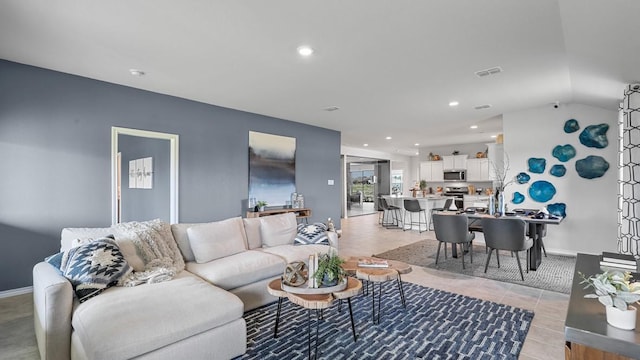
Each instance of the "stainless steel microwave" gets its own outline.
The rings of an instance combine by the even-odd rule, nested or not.
[[[462,170],[458,170],[454,171],[444,171],[444,181],[466,181],[466,171]]]

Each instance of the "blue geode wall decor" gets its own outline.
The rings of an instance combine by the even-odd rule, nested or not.
[[[608,124],[602,123],[604,124],[592,125],[587,127],[580,133],[579,138],[580,142],[584,145],[588,147],[598,148],[600,149],[608,147],[608,142],[606,134],[609,128]]]
[[[530,172],[540,174],[544,172],[546,165],[546,160],[543,158],[529,158],[528,161],[529,170]]]
[[[548,204],[546,207],[548,211],[551,215],[566,217],[566,204],[564,203],[555,203],[551,204]]]
[[[565,133],[572,133],[578,131],[580,128],[578,121],[574,119],[570,119],[566,121],[564,125],[564,129]]]
[[[572,145],[568,144],[566,145],[557,145],[552,151],[552,155],[560,161],[562,162],[566,162],[576,156],[576,150]]]
[[[604,175],[609,168],[609,163],[605,159],[600,156],[587,156],[586,158],[582,159],[576,161],[575,166],[577,172],[580,177],[588,179],[592,179],[600,177]]]
[[[561,177],[565,175],[567,170],[565,166],[560,164],[558,164],[552,166],[549,172],[552,175],[557,177]]]
[[[524,201],[525,197],[524,195],[517,191],[513,193],[512,203],[515,204],[520,204]]]
[[[529,195],[534,201],[541,202],[546,202],[552,199],[555,194],[556,194],[556,190],[554,186],[549,182],[544,180],[539,180],[531,184],[528,191]]]
[[[515,178],[517,183],[520,184],[524,184],[529,182],[530,178],[530,177],[527,173],[523,172],[518,173]]]

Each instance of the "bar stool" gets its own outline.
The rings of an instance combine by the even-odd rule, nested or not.
[[[399,212],[400,208],[388,204],[385,198],[380,198],[383,209],[383,215],[382,226],[388,228],[399,228]],[[389,221],[389,216],[391,216],[391,221]]]
[[[431,221],[430,222],[430,226],[429,230],[433,230],[433,216],[434,212],[444,211],[449,210],[450,207],[453,202],[453,199],[451,198],[447,198],[443,207],[439,208],[432,208],[430,211],[430,217]]]
[[[418,229],[420,234],[422,231],[421,226],[421,222],[420,213],[424,214],[425,224],[425,231],[427,231],[427,217],[426,210],[422,209],[417,199],[404,199],[404,207],[405,211],[403,221],[403,231],[407,231],[406,225],[409,224],[409,228],[410,230],[415,223],[413,220],[413,214],[416,213],[418,214],[418,223],[419,227]],[[409,223],[406,222],[406,216],[409,215],[410,219]]]

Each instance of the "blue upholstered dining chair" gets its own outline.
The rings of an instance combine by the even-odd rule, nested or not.
[[[473,264],[473,259],[472,242],[475,237],[475,234],[468,231],[468,217],[462,214],[441,214],[435,213],[433,215],[434,231],[435,229],[436,238],[439,242],[436,258],[436,263],[437,265],[441,246],[444,242],[446,260],[446,250],[447,243],[451,243],[454,247],[460,244],[460,252],[462,260],[462,266],[465,270],[464,255],[465,246],[467,246],[469,250],[471,261]]]
[[[523,220],[516,218],[483,218],[482,223],[483,231],[486,245],[489,249],[489,253],[486,260],[484,273],[486,274],[493,250],[496,250],[496,256],[498,267],[500,267],[499,254],[499,250],[505,250],[510,251],[515,254],[522,281],[524,281],[524,278],[518,253],[526,250],[526,267],[527,273],[529,268],[529,253],[530,249],[533,245],[533,240],[526,236],[527,224]]]

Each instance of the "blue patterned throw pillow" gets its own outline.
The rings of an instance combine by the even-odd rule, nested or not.
[[[111,237],[105,237],[71,249],[64,253],[60,268],[63,274],[72,283],[75,293],[81,303],[99,294],[106,289],[116,284],[118,280],[129,273],[132,269],[126,261],[114,239]]]
[[[298,224],[298,230],[297,234],[295,238],[295,245],[301,245],[318,244],[329,245],[329,241],[328,237],[326,233],[327,229],[326,225],[322,223],[315,223],[311,225]]]

